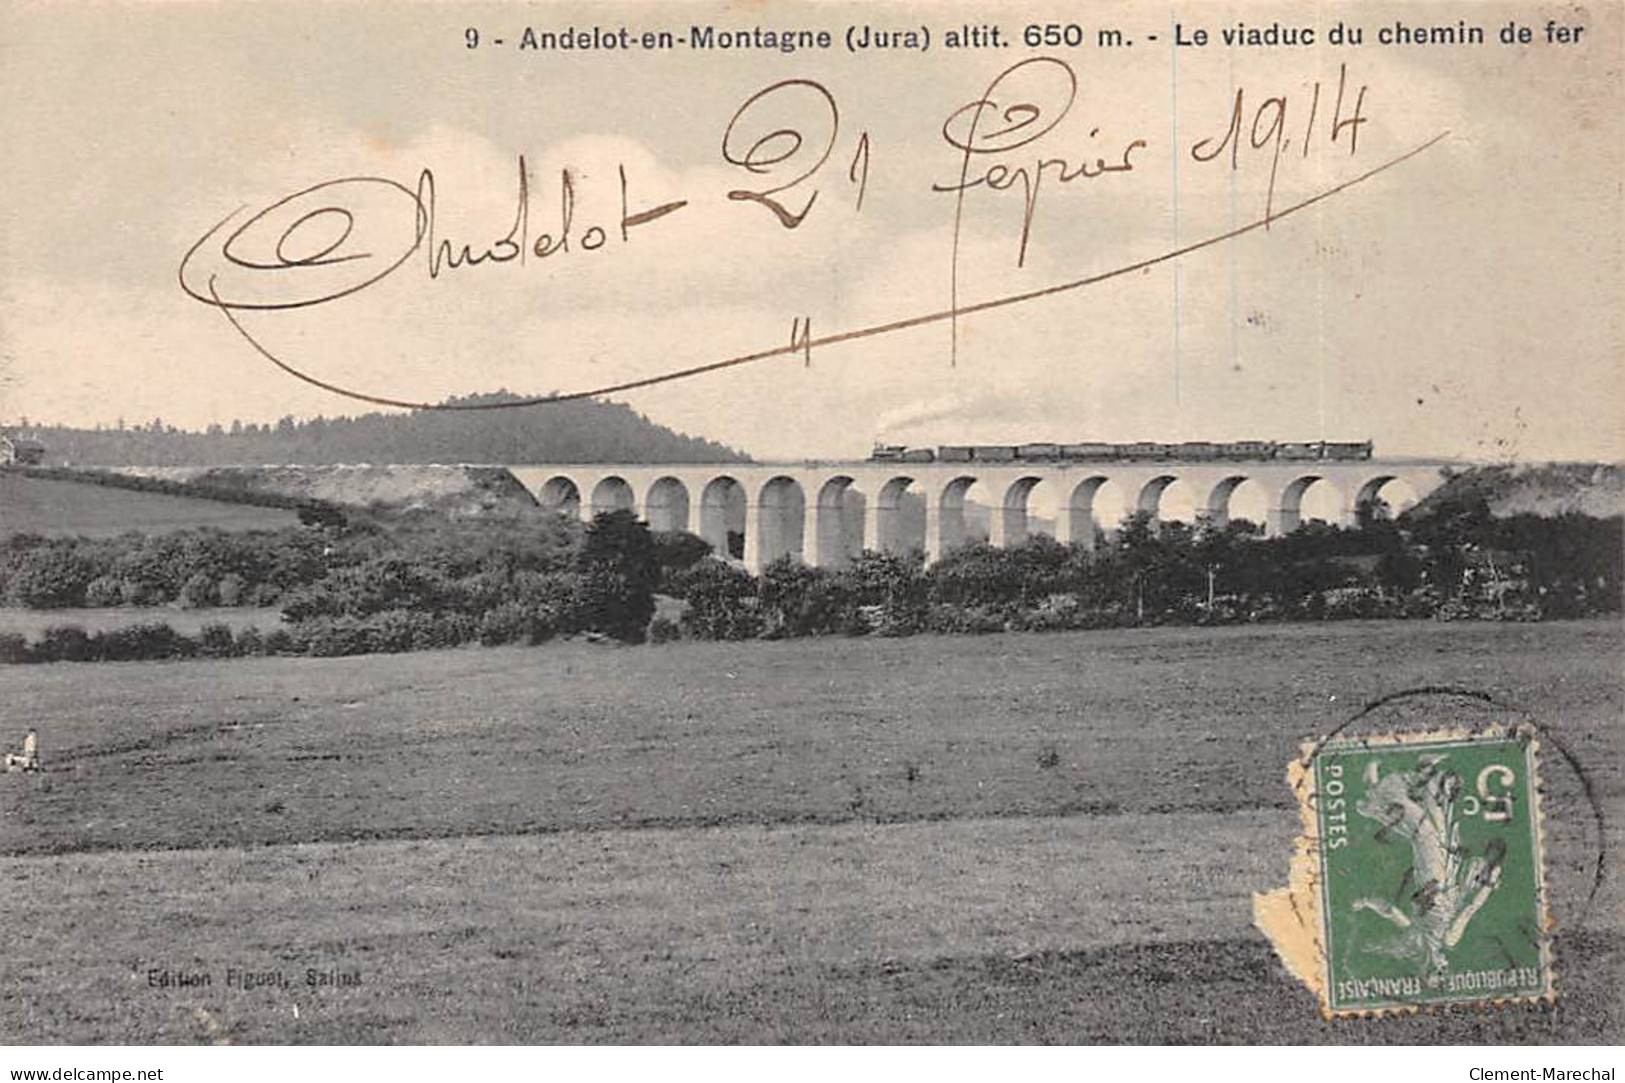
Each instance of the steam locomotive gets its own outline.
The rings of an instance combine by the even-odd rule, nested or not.
[[[1336,442],[1326,441],[1288,442],[1245,440],[1224,442],[1194,441],[1173,444],[1153,442],[1114,443],[1092,442],[1063,444],[1039,442],[1016,445],[940,445],[936,449],[876,444],[869,461],[917,463],[952,462],[1012,463],[1021,462],[1248,461],[1360,461],[1372,458],[1373,442]]]

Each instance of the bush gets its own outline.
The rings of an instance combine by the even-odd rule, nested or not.
[[[512,578],[508,573],[494,570],[488,570],[456,580],[455,589],[460,604],[458,608],[476,617],[511,600],[513,593]]]
[[[125,604],[138,605],[162,604],[176,598],[190,571],[186,564],[176,535],[147,538],[137,535],[122,539],[109,571],[121,581]]]
[[[1031,608],[1019,613],[1013,623],[1015,628],[1021,630],[1039,632],[1069,630],[1084,627],[1084,611],[1077,596],[1069,594],[1053,594]]]
[[[1196,621],[1199,625],[1210,626],[1236,624],[1252,618],[1243,600],[1233,596],[1216,596],[1211,606],[1204,606]]]
[[[471,641],[477,637],[477,625],[475,619],[467,614],[455,612],[429,613],[412,613],[413,640],[413,650],[440,649],[458,646]]]
[[[85,605],[93,607],[115,607],[125,604],[125,593],[123,581],[112,575],[102,575],[92,580],[87,586],[85,592]]]
[[[553,637],[556,626],[552,613],[545,607],[530,603],[516,601],[504,603],[485,612],[479,619],[478,638],[483,645],[494,646],[517,642],[525,642],[534,646]]]
[[[849,584],[842,576],[807,567],[786,557],[772,563],[763,573],[760,583],[760,604],[767,637],[796,637],[850,632],[857,620],[855,599]]]
[[[712,554],[711,545],[699,536],[683,531],[653,532],[654,555],[659,569],[659,584],[663,587],[671,582],[674,577]]]
[[[186,579],[177,597],[177,601],[182,608],[208,608],[216,605],[219,598],[215,582],[207,573],[199,571],[193,574]]]
[[[1351,619],[1371,619],[1402,616],[1403,608],[1377,589],[1365,587],[1334,588],[1323,593],[1324,603],[1323,618],[1328,620]]]
[[[119,582],[121,598],[121,604],[128,606],[147,606],[160,605],[167,601],[167,595],[161,585],[145,580],[121,578]]]
[[[220,622],[209,622],[202,627],[197,638],[197,653],[205,657],[216,658],[232,657],[238,654],[237,640],[230,625]]]
[[[253,607],[269,607],[278,605],[285,596],[285,591],[278,585],[271,583],[258,583],[247,591],[247,599],[246,604]]]
[[[475,637],[478,630],[476,620],[466,614],[450,611],[435,613],[396,609],[359,617],[345,615],[309,617],[292,625],[290,639],[295,652],[318,657],[332,657],[429,649],[457,646]],[[274,631],[266,640],[268,651],[278,633]]]
[[[107,630],[92,637],[92,645],[97,657],[108,661],[147,660],[177,657],[189,657],[197,652],[197,644],[175,630],[166,622],[147,622],[139,624]]]
[[[43,609],[76,607],[84,604],[87,586],[101,574],[95,563],[80,554],[72,542],[39,546],[27,552],[9,578],[7,592],[11,603],[22,607]]]
[[[1038,535],[1022,544],[1003,549],[982,543],[966,545],[949,552],[925,573],[931,601],[948,604],[997,605],[1008,603],[1024,604],[1048,595],[1073,591],[1082,575],[1083,551],[1058,544],[1046,536]]]
[[[530,606],[527,617],[526,638],[529,645],[538,645],[552,639],[558,632],[558,614],[549,606]]]
[[[413,650],[417,637],[419,615],[404,609],[383,611],[365,619],[371,638],[371,650],[387,653],[398,653]]]
[[[671,586],[688,604],[681,617],[681,629],[692,638],[730,640],[754,638],[763,630],[763,619],[757,607],[756,580],[743,570],[715,558],[702,561],[675,577]]]
[[[839,574],[853,606],[879,606],[879,614],[873,625],[876,633],[885,636],[911,635],[924,629],[927,610],[927,583],[919,556],[903,556],[865,551]]]
[[[296,590],[282,602],[283,615],[292,623],[319,616],[363,618],[390,609],[433,610],[461,607],[466,599],[464,593],[437,571],[404,558],[392,556],[370,560],[358,565],[335,569],[320,580]]]
[[[649,642],[653,644],[661,644],[680,640],[683,635],[679,624],[666,617],[656,617],[651,624],[649,630]]]
[[[510,643],[519,638],[521,634],[522,607],[514,603],[506,603],[486,611],[480,616],[478,624],[478,637],[482,646],[498,646]]]
[[[627,510],[597,514],[588,528],[579,562],[581,580],[577,611],[580,626],[628,642],[642,642],[655,609],[654,592],[662,579],[654,541],[648,527]]]
[[[910,610],[894,611],[882,607],[878,620],[873,627],[874,634],[883,637],[902,637],[911,636],[924,630],[925,614],[923,610],[916,612]]]
[[[570,633],[581,630],[578,623],[580,586],[579,577],[569,572],[544,573],[528,571],[514,573],[510,589],[510,600],[534,608],[550,622],[556,632]]]
[[[308,617],[295,623],[292,629],[294,642],[302,654],[318,657],[336,657],[372,653],[374,646],[374,639],[364,619],[346,615],[333,616],[321,615]]]
[[[943,604],[929,606],[925,620],[925,630],[940,634],[985,634],[1005,631],[1006,617],[997,608],[984,606],[963,606]]]
[[[225,575],[221,578],[217,586],[217,599],[219,605],[227,607],[235,607],[243,604],[248,591],[247,581],[240,575],[233,572]]]
[[[0,664],[15,664],[30,661],[30,654],[25,636],[19,633],[0,633]]]
[[[235,652],[238,656],[249,657],[268,653],[265,642],[258,629],[251,625],[239,629],[236,635]]]
[[[45,630],[33,652],[33,656],[42,661],[87,661],[93,658],[90,638],[84,629],[77,625],[53,625]]]
[[[277,627],[264,635],[262,642],[263,653],[267,655],[285,655],[299,653],[298,644],[291,632],[287,628]]]
[[[627,576],[600,565],[582,574],[574,622],[582,631],[595,631],[625,642],[640,643],[645,639],[647,626],[654,611],[653,592],[639,589]]]

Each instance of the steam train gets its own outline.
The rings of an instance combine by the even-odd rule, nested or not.
[[[1373,442],[1287,442],[1248,440],[1223,442],[1193,441],[1173,444],[1152,442],[1116,443],[1091,442],[1063,444],[1038,442],[1015,445],[942,445],[935,448],[910,448],[904,445],[876,444],[869,461],[918,463],[951,462],[1009,463],[1020,462],[1248,461],[1360,461],[1372,458]]]

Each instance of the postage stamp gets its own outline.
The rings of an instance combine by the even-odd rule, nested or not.
[[[1290,888],[1255,899],[1255,916],[1290,968],[1318,994],[1327,1016],[1406,1010],[1451,1003],[1542,999],[1554,995],[1539,808],[1538,741],[1527,729],[1498,729],[1480,733],[1444,732],[1337,739],[1307,747],[1289,772],[1306,832],[1299,841]]]

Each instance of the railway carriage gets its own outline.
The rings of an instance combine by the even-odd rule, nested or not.
[[[1246,440],[1228,442],[1220,445],[1220,458],[1242,461],[1266,461],[1275,458],[1278,445],[1272,441]]]
[[[1321,442],[1283,442],[1278,445],[1276,457],[1281,460],[1296,461],[1315,461],[1321,458],[1323,448]]]
[[[1371,457],[1373,446],[1371,440],[1362,442],[1328,442],[1323,445],[1323,458],[1332,460],[1349,461],[1367,460]]]
[[[1118,459],[1122,453],[1119,445],[1101,442],[1085,442],[1061,445],[1061,456],[1064,461],[1100,461]]]

